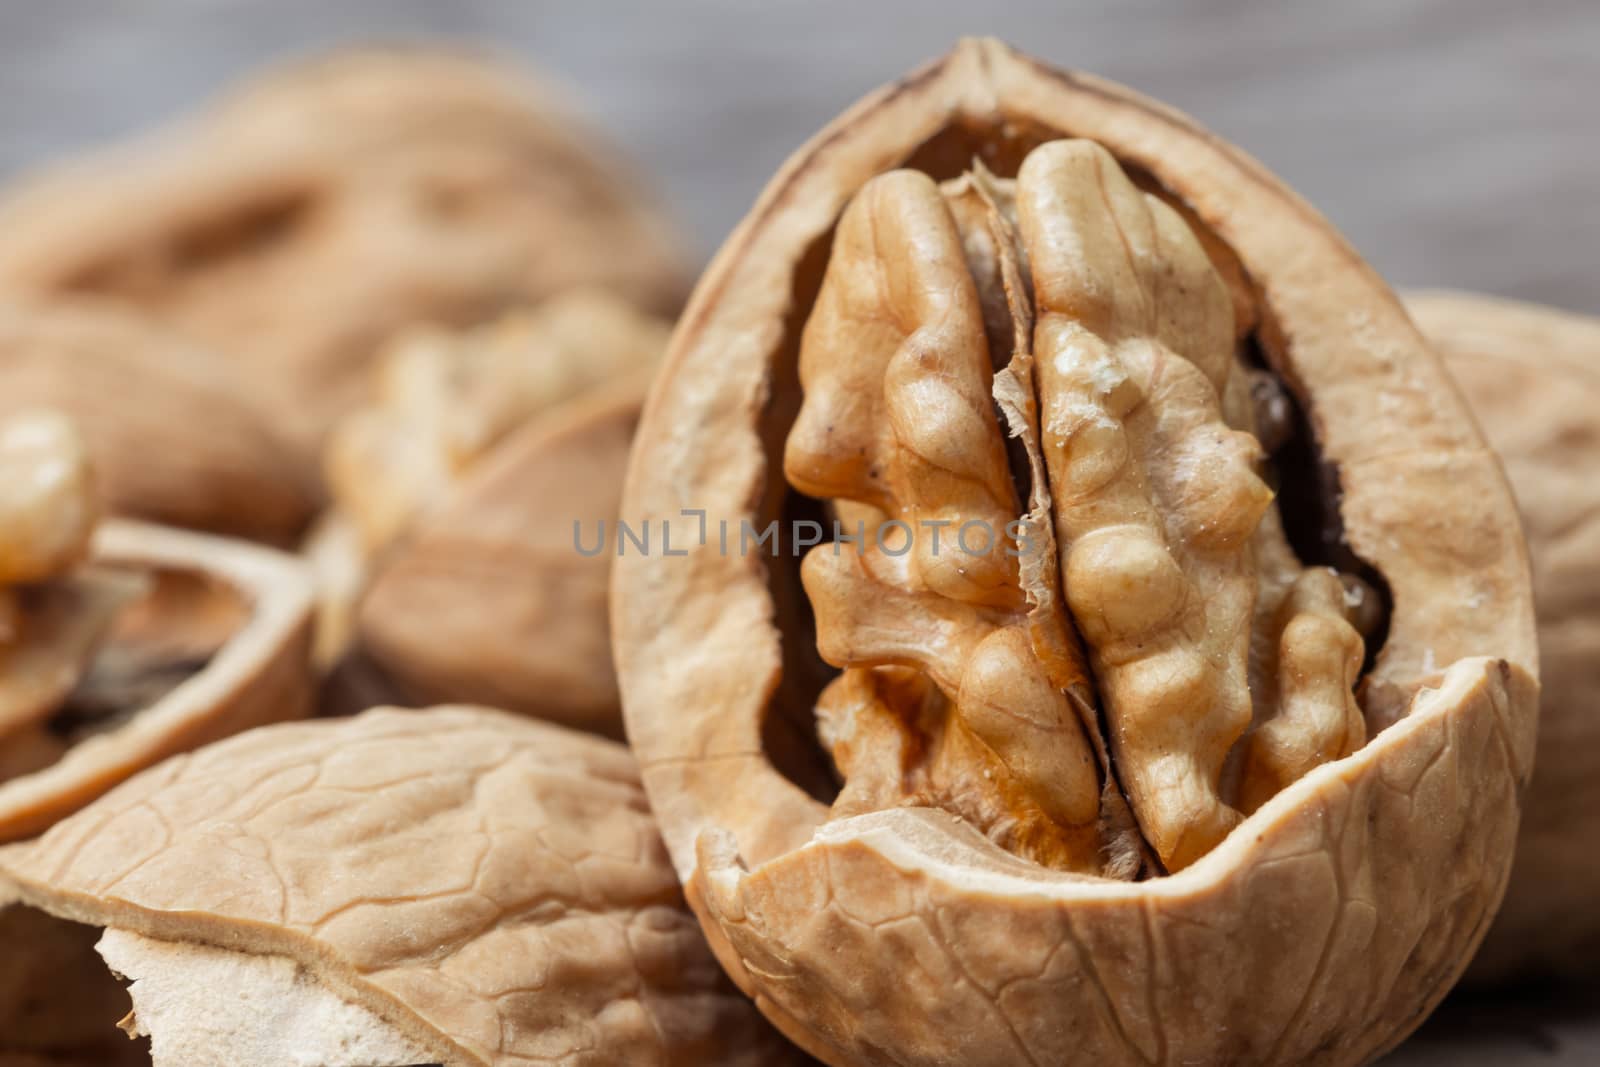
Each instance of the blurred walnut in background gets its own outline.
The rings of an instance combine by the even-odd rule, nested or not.
[[[69,415],[82,434],[96,473],[95,486],[100,504],[109,513],[284,545],[295,542],[317,506],[317,487],[291,456],[287,441],[273,428],[271,415],[242,384],[233,366],[134,312],[86,301],[0,303],[0,415],[46,407]]]
[[[18,812],[6,812],[7,785],[57,763],[69,751],[70,743],[54,720],[84,676],[119,612],[140,593],[137,580],[83,567],[99,515],[95,500],[93,472],[84,442],[71,423],[55,412],[33,410],[0,421],[0,839],[13,835]]]
[[[323,664],[339,659],[356,627],[369,686],[348,696],[348,711],[378,700],[481,700],[619,734],[604,611],[605,562],[573,553],[572,521],[613,520],[621,471],[644,383],[637,375],[663,347],[668,324],[650,315],[675,311],[686,282],[674,235],[617,158],[522,71],[481,56],[438,48],[369,48],[286,66],[249,82],[194,116],[150,136],[46,170],[0,197],[0,411],[47,404],[79,420],[100,475],[99,501],[109,512],[281,544],[299,543],[328,494],[337,507],[309,538],[324,589]]]
[[[336,503],[358,528],[363,549],[373,554],[395,540],[417,514],[524,421],[608,382],[651,366],[666,344],[668,325],[599,290],[576,290],[530,310],[517,311],[478,329],[456,333],[428,327],[404,336],[384,353],[376,370],[376,404],[350,413],[330,438],[324,473]]]
[[[41,296],[93,296],[141,310],[234,361],[251,391],[268,405],[274,430],[293,440],[300,463],[314,470],[321,437],[339,415],[360,402],[368,383],[367,365],[390,337],[423,321],[465,326],[575,286],[599,285],[653,310],[672,310],[681,294],[682,276],[673,236],[614,157],[521,72],[469,54],[427,49],[370,49],[299,63],[259,77],[192,118],[154,135],[47,170],[0,199],[0,294]]]
[[[136,772],[170,755],[259,724],[304,715],[310,708],[310,589],[300,565],[266,548],[129,521],[100,522],[93,465],[86,442],[70,420],[54,411],[30,411],[0,419],[0,841],[31,837]]]
[[[95,470],[102,454],[113,460],[112,502],[134,488],[162,491],[182,485],[183,453],[145,454],[148,478],[142,481],[138,456],[117,456],[116,448],[149,444],[180,429],[154,422],[206,397],[204,388],[178,387],[154,409],[121,420],[109,407],[119,392],[110,388],[95,398],[107,405],[109,436],[90,443],[69,418],[50,410],[15,411],[0,417],[0,843],[34,836],[140,770],[171,755],[259,724],[303,715],[310,707],[309,635],[310,589],[296,561],[265,548],[134,522],[101,519],[102,479]],[[126,994],[93,969],[93,932],[11,905],[11,894],[0,886],[0,1064],[148,1064],[148,1052],[108,1027],[88,1024],[99,1012],[109,1020],[126,1011]],[[31,317],[0,311],[1,396],[11,408],[43,381],[72,391],[74,370],[101,385],[139,366],[151,339],[115,318]],[[236,409],[224,402],[217,411],[193,408],[205,434]],[[202,467],[237,457],[223,445],[216,456],[194,457]],[[130,341],[126,350],[103,341]],[[166,381],[184,381],[177,368]]]
[[[1600,869],[1593,850],[1600,845],[1600,620],[1600,394],[1600,320],[1532,305],[1465,294],[1419,293],[1407,298],[1412,316],[1445,358],[1503,462],[1521,511],[1533,565],[1543,692],[1533,781],[1525,798],[1516,858],[1504,904],[1474,964],[1474,976],[1491,979],[1530,972],[1594,973],[1600,954],[1600,914],[1593,903],[1600,892]]]
[[[355,705],[383,695],[418,703],[465,700],[500,706],[619,736],[618,696],[611,668],[605,603],[609,553],[592,549],[613,535],[623,468],[648,377],[667,340],[669,325],[600,290],[578,290],[469,332],[417,331],[398,340],[378,362],[375,405],[350,413],[330,436],[325,473],[336,505],[309,548],[324,586],[321,655],[329,663],[354,645],[356,657],[394,688],[369,689]]]

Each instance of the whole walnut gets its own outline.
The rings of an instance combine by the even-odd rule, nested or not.
[[[1600,841],[1600,616],[1600,489],[1595,476],[1600,467],[1600,320],[1514,301],[1443,292],[1409,294],[1406,303],[1415,321],[1444,358],[1504,464],[1523,519],[1532,558],[1542,682],[1542,704],[1533,780],[1527,794],[1507,898],[1473,965],[1472,977],[1490,979],[1535,973],[1593,974],[1600,965],[1600,868],[1594,861],[1592,844]]]
[[[339,415],[364,399],[371,359],[398,332],[423,322],[462,326],[575,286],[604,286],[646,307],[670,311],[681,296],[681,264],[674,236],[611,149],[569,117],[550,91],[510,65],[469,53],[417,47],[340,52],[272,71],[243,84],[197,114],[155,134],[41,171],[0,199],[0,295],[95,296],[139,309],[235,362],[254,392],[271,406],[274,429],[289,436],[306,471],[317,473],[321,437]]]
[[[618,544],[610,614],[629,739],[686,893],[724,967],[790,1039],[830,1064],[1199,1063],[1357,1064],[1399,1043],[1465,970],[1505,888],[1537,722],[1537,659],[1525,545],[1502,472],[1441,365],[1392,294],[1323,219],[1252,160],[1171,110],[1084,74],[1056,72],[993,41],[970,41],[853,107],[787,161],[701,279],[671,341],[632,450],[621,518],[646,536]]]

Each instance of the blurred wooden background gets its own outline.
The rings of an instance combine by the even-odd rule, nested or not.
[[[648,172],[702,255],[711,253],[788,151],[861,93],[943,50],[960,34],[995,33],[1055,63],[1089,69],[1173,103],[1256,155],[1319,206],[1395,285],[1470,288],[1600,314],[1600,105],[1600,1],[1355,0],[1319,5],[1220,0],[1018,0],[995,12],[969,0],[650,3],[378,0],[117,0],[0,0],[0,176],[176,113],[258,63],[347,41],[444,37],[490,44],[543,69]],[[1395,1066],[1600,1064],[1600,989],[1542,989],[1488,997],[1459,995],[1391,1061]]]
[[[709,254],[792,147],[861,93],[941,51],[963,33],[994,33],[1057,63],[1096,71],[1175,104],[1258,156],[1322,209],[1393,283],[1478,289],[1600,314],[1600,209],[1594,199],[1600,165],[1600,4],[1592,0],[1352,0],[1320,5],[1224,0],[1014,0],[1002,6],[951,0],[793,0],[542,4],[512,0],[342,0],[116,0],[0,0],[0,175],[174,113],[261,61],[350,40],[444,35],[487,43],[535,63],[569,88],[576,102],[650,171],[699,249]]]

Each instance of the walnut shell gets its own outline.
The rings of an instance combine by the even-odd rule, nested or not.
[[[84,674],[46,723],[0,735],[0,842],[35,835],[139,771],[170,756],[257,725],[306,715],[311,708],[310,631],[312,595],[309,579],[294,559],[264,547],[126,520],[108,520],[95,531],[87,563],[97,570],[144,579],[149,589],[119,609]]]
[[[112,928],[99,949],[116,967],[135,970],[133,1025],[152,1031],[157,1065],[288,1061],[287,1051],[346,1036],[343,1027],[385,1031],[406,1056],[378,1061],[521,1067],[558,1063],[765,1064],[789,1062],[791,1054],[720,972],[684,904],[626,750],[621,745],[487,709],[452,707],[419,712],[379,708],[354,718],[271,725],[176,758],[131,780],[36,841],[0,849],[0,884],[29,904],[74,921]],[[222,985],[189,1005],[231,1022],[253,1043],[231,1046],[178,1014],[164,998],[191,967],[217,974]],[[281,963],[283,996],[336,998],[332,1011],[263,1033],[258,1021],[273,1018],[269,998],[240,1010],[238,997],[276,984],[260,968]],[[249,1056],[255,1040],[277,1055]]]
[[[641,422],[624,493],[623,519],[667,529],[686,556],[623,551],[613,570],[612,626],[628,732],[672,857],[709,939],[732,976],[792,1040],[831,1064],[1006,1064],[1020,1062],[1358,1064],[1395,1045],[1423,1019],[1464,969],[1504,889],[1536,724],[1537,662],[1524,546],[1504,478],[1440,366],[1387,288],[1318,215],[1247,157],[1165,108],[1089,76],[1056,72],[990,41],[971,41],[850,109],[787,162],[713,262],[681,319]],[[1061,442],[1028,426],[1070,387],[1118,398],[1122,378],[1052,383],[1046,372],[1077,365],[1069,325],[1142,321],[1139,345],[1206,339],[1210,382],[1229,381],[1226,327],[1255,347],[1307,414],[1343,527],[1322,546],[1368,564],[1392,597],[1392,614],[1356,696],[1372,737],[1348,755],[1333,746],[1247,814],[1200,795],[1190,810],[1204,833],[1186,839],[1182,819],[1152,826],[1149,798],[1115,788],[1119,761],[1159,758],[1149,747],[1097,749],[1098,720],[1081,718],[1102,778],[1101,823],[1080,828],[1103,842],[1127,839],[1126,804],[1156,856],[1108,857],[1103,872],[1178,871],[1136,882],[1081,872],[1072,832],[1059,853],[1029,847],[1016,806],[991,825],[916,798],[858,814],[828,809],[832,789],[809,720],[860,725],[870,701],[842,708],[809,646],[849,623],[860,640],[819,649],[835,664],[863,654],[880,684],[931,706],[920,676],[976,708],[1047,707],[1047,685],[1072,698],[1082,679],[1037,631],[983,659],[976,651],[1027,626],[1058,582],[1022,564],[1020,600],[1009,573],[922,575],[923,593],[889,595],[908,563],[797,575],[785,551],[728,551],[696,531],[797,515],[796,460],[822,454],[836,465],[810,468],[840,515],[974,509],[1006,488],[985,476],[974,448],[1000,448],[942,330],[1006,345],[1007,302],[1018,338],[1040,344],[1031,390],[1015,366],[996,367],[994,394],[1028,454],[1010,467],[1056,478]],[[949,183],[995,184],[1056,167],[1105,179],[1103,199],[1050,206],[1054,179],[1034,184],[1044,217],[1019,214],[1033,283],[1003,254],[974,311],[958,280],[918,282],[959,254],[975,277],[993,253],[958,224],[959,247],[910,210],[905,189],[874,215],[879,239],[848,246],[897,258],[910,281],[882,281],[887,312],[860,313],[856,344],[807,369],[824,311],[850,307],[825,301],[857,196],[898,169]],[[1126,431],[1130,452],[1083,451],[1089,493],[1125,477],[1130,455],[1148,472],[1154,520],[1135,510],[1124,523],[1175,540],[1177,567],[1233,619],[1240,586],[1226,558],[1263,510],[1235,389],[1186,377],[1181,387],[1214,458],[1178,477],[1186,458]],[[919,752],[859,730],[833,751],[850,791],[863,764],[895,784],[1047,810],[1035,743],[1017,745],[946,779],[908,764]],[[813,402],[819,365],[848,420],[814,424],[828,447],[795,451],[796,413]],[[1100,592],[1113,630],[1145,625],[1146,596],[1131,570]],[[1113,202],[1127,242],[1075,243],[1050,211],[1094,214]],[[870,388],[838,384],[891,333],[910,339]],[[1317,663],[1321,710],[1343,715],[1344,641]],[[1043,668],[1025,685],[990,687],[990,661],[1012,669],[1031,646]],[[1188,781],[1217,773],[1215,759],[1176,742]],[[1058,497],[1053,523],[1066,559],[1082,534]],[[892,473],[866,459],[887,440],[914,443]],[[1111,647],[1084,626],[1067,565],[1065,596],[1091,651]],[[1097,273],[1126,255],[1134,276],[1110,286]],[[1028,719],[1042,739],[1071,729],[1068,719]],[[814,631],[796,585],[803,581],[817,615]]]
[[[71,420],[52,410],[21,411],[0,421],[0,780],[33,770],[40,763],[54,758],[55,745],[43,729],[74,689],[117,615],[137,593],[137,581],[80,566],[89,550],[98,517],[94,473],[84,441]]]
[[[429,328],[404,335],[384,353],[377,366],[375,403],[348,414],[332,432],[326,454],[326,476],[337,509],[356,527],[366,553],[376,555],[401,538],[414,520],[511,433],[534,418],[553,411],[616,379],[631,377],[657,364],[671,325],[602,290],[577,289],[462,332]]]
[[[95,490],[96,475],[87,446],[73,421],[57,411],[26,409],[0,420],[0,586],[14,586],[47,582],[68,574],[87,552],[89,541],[99,516]]]
[[[1600,918],[1594,907],[1600,884],[1592,850],[1600,841],[1600,664],[1600,532],[1594,520],[1597,504],[1595,477],[1600,451],[1600,320],[1523,303],[1466,294],[1417,293],[1406,296],[1410,314],[1447,362],[1505,467],[1519,506],[1532,558],[1541,665],[1542,703],[1534,776],[1526,798],[1514,865],[1503,906],[1474,961],[1471,978],[1494,979],[1533,972],[1594,973],[1600,958]]]
[[[611,736],[621,736],[620,704],[611,661],[607,590],[624,467],[649,378],[635,374],[527,423],[475,466],[392,549],[379,558],[355,614],[360,647],[411,701],[463,700],[490,704]]]
[[[113,307],[82,303],[0,305],[0,416],[31,407],[49,407],[70,416],[86,438],[102,503],[110,513],[283,545],[292,542],[309,520],[318,500],[315,486],[286,454],[289,445],[271,428],[269,415],[252,402],[229,366],[138,317]]]
[[[419,49],[356,50],[286,67],[248,82],[194,117],[153,136],[43,172],[0,200],[0,292],[93,295],[137,307],[234,360],[272,411],[274,426],[297,444],[306,470],[315,471],[321,433],[367,388],[366,367],[388,337],[417,322],[463,324],[570,287],[597,284],[663,311],[677,304],[682,272],[673,236],[610,151],[567,117],[545,89],[510,67],[469,54]]]
[[[346,416],[330,438],[327,466],[336,509],[310,549],[323,579],[328,651],[348,650],[338,672],[346,682],[378,682],[397,703],[478,702],[621,737],[620,709],[610,657],[605,593],[626,455],[650,374],[665,345],[669,325],[604,292],[574,291],[489,324],[453,335],[434,330],[401,339],[380,367],[379,403]]]

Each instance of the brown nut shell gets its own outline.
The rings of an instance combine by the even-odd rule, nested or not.
[[[1463,970],[1502,895],[1535,736],[1537,663],[1525,550],[1504,478],[1445,373],[1392,294],[1322,218],[1251,160],[1172,111],[1091,76],[1056,72],[993,41],[965,41],[948,56],[861,101],[789,159],[712,263],[681,320],[642,420],[623,501],[624,520],[668,526],[687,558],[625,552],[614,567],[612,624],[628,731],[672,857],[723,966],[792,1039],[831,1064],[1008,1064],[1022,1062],[1359,1064],[1395,1045],[1425,1017]],[[797,409],[799,328],[822,282],[832,231],[851,199],[876,176],[903,167],[951,180],[977,160],[1006,178],[1035,147],[1067,137],[1092,141],[1210,231],[1254,294],[1263,354],[1306,411],[1322,457],[1338,473],[1344,544],[1385,579],[1394,605],[1387,634],[1359,694],[1376,735],[1358,750],[1300,776],[1177,874],[1136,883],[1083,876],[1023,861],[948,813],[914,805],[840,818],[797,784],[803,764],[784,743],[784,710],[816,699],[802,679],[806,640],[779,558],[694,545],[698,509],[735,529],[785,513],[779,448]]]
[[[616,743],[483,708],[449,707],[417,712],[387,708],[344,719],[273,725],[183,755],[141,774],[39,839],[0,850],[0,893],[74,921],[108,927],[125,948],[130,934],[178,968],[204,963],[222,951],[289,960],[288,969],[372,1013],[422,1051],[414,1060],[475,1067],[539,1067],[570,1064],[767,1065],[798,1060],[723,976],[687,909],[654,825],[630,754]],[[187,1020],[151,1018],[157,1063],[220,1063],[216,1042],[180,1032]],[[163,1053],[187,1040],[211,1054],[189,1058]],[[318,1035],[288,1032],[273,1035],[278,1049]],[[285,1031],[314,1031],[327,1020],[298,1018]]]
[[[622,472],[649,377],[634,374],[528,422],[467,471],[443,499],[419,517],[412,530],[378,558],[355,615],[358,645],[410,701],[466,700],[505,708],[620,738],[620,710],[611,661],[606,586],[615,550]]]
[[[101,500],[108,513],[283,545],[292,542],[310,518],[318,500],[315,485],[289,456],[289,443],[272,428],[269,414],[250,400],[242,382],[219,358],[122,309],[89,303],[0,304],[0,415],[33,407],[48,407],[70,416],[86,439]]]
[[[172,755],[265,723],[300,717],[311,711],[311,585],[300,565],[288,555],[254,545],[126,520],[108,520],[94,534],[89,560],[96,568],[148,577],[151,588],[145,596],[121,609],[86,672],[52,720],[32,730],[0,736],[0,766],[11,764],[0,783],[0,841],[30,837],[90,802],[135,773]]]
[[[1532,557],[1541,665],[1542,701],[1534,777],[1525,799],[1516,857],[1504,903],[1468,977],[1489,980],[1531,973],[1595,974],[1600,965],[1600,869],[1594,858],[1600,843],[1600,542],[1600,484],[1600,319],[1508,300],[1444,292],[1407,294],[1407,309],[1450,368],[1505,468],[1520,510]]]
[[[99,514],[94,471],[88,448],[73,421],[56,410],[25,409],[0,420],[0,588],[45,583],[66,576],[85,555]],[[10,640],[13,620],[8,618],[0,633]]]
[[[307,471],[315,471],[321,433],[365,393],[368,363],[395,332],[416,323],[464,324],[580,284],[602,286],[664,312],[680,299],[682,270],[675,238],[608,146],[571,119],[547,89],[511,66],[462,51],[395,48],[348,51],[274,70],[242,85],[201,113],[154,135],[47,170],[0,199],[0,293],[95,295],[139,308],[232,359],[274,410],[274,426],[296,443]]]

